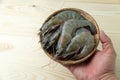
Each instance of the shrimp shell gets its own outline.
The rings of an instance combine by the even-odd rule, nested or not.
[[[83,17],[78,13],[74,11],[65,11],[61,12],[55,16],[53,17],[47,22],[42,26],[40,30],[43,31],[50,27],[52,27],[52,26],[57,24],[63,21],[69,20],[72,19],[84,19],[84,17]]]
[[[92,36],[88,30],[81,28],[83,29],[78,30],[80,31],[76,33],[78,34],[72,39],[70,43],[66,49],[66,54],[68,54],[72,52],[73,53],[77,51],[81,48],[82,48],[79,54],[77,52],[77,56],[76,54],[72,59],[78,59],[86,56],[87,55],[88,55],[95,45],[94,37]]]
[[[64,47],[65,49],[72,38],[73,37],[73,33],[75,33],[75,31],[79,28],[81,28],[85,26],[89,26],[90,23],[86,20],[79,20],[75,19],[71,19],[67,21],[64,23],[62,30],[62,33],[59,39],[57,46],[57,53],[55,54],[60,54],[64,49]],[[89,23],[89,24],[88,25],[88,23]]]

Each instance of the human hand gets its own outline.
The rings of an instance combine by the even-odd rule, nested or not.
[[[98,50],[96,50],[95,54],[89,59],[86,61],[82,63],[74,65],[70,65],[66,66],[73,74],[77,79],[78,80],[116,80],[115,71],[115,64],[116,54],[111,41],[109,37],[102,31],[100,33],[100,40],[102,44],[102,49],[103,47],[102,51]]]

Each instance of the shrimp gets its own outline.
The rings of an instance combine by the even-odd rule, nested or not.
[[[54,25],[58,24],[67,20],[74,19],[84,19],[80,14],[74,11],[73,11],[67,10],[69,11],[63,11],[58,14],[54,16],[44,24],[43,25],[40,30],[43,31],[50,27],[52,27]]]
[[[92,52],[92,48],[93,49],[95,45],[95,41],[93,36],[91,35],[90,34],[83,49],[80,54],[81,55],[78,55],[74,58],[78,59],[82,58],[89,54],[90,52],[91,50]]]
[[[60,34],[60,30],[59,29],[54,33],[53,34],[50,38],[48,42],[50,43],[46,44],[49,46],[46,47],[47,49],[51,46],[57,41]]]
[[[74,52],[75,51],[79,49],[77,48],[84,46],[84,45],[88,38],[90,33],[90,31],[86,30],[88,29],[82,28],[78,30],[77,30],[76,34],[72,39],[70,43],[66,49],[66,54],[70,52]]]
[[[63,57],[64,58],[71,55],[76,53],[76,54],[78,55],[73,56],[72,59],[76,58],[74,59],[76,59],[84,57],[88,54],[90,53],[90,52],[93,48],[95,44],[94,39],[95,38],[91,35],[90,31],[86,30],[88,29],[82,28],[78,30],[77,31],[75,37],[74,36],[70,43],[66,49],[66,50],[65,54],[62,55]],[[79,49],[80,49],[81,49],[80,52]],[[77,54],[78,50],[79,52],[79,54],[78,52]]]
[[[56,50],[56,55],[59,55],[67,46],[71,39],[72,39],[73,35],[78,28],[81,28],[85,26],[89,26],[88,21],[86,20],[79,20],[75,19],[71,19],[67,21],[66,21],[63,26],[62,31],[62,33],[60,37],[57,45],[57,50],[56,48],[57,52]]]
[[[50,28],[55,25],[59,24],[63,21],[62,20],[54,17],[52,17],[49,21],[44,24],[43,25],[40,30],[44,32],[46,30]]]
[[[46,49],[48,49],[51,45],[55,43],[56,39],[58,38],[60,33],[60,29],[57,29],[60,27],[58,23],[57,25],[56,25],[49,29],[44,32],[43,33],[42,35],[43,39],[42,41],[44,41],[41,43],[45,44],[42,46]]]

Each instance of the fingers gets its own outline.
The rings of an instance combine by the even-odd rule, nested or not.
[[[102,45],[103,50],[105,50],[105,51],[109,49],[109,50],[113,50],[113,46],[111,41],[109,37],[103,32],[105,31],[100,31],[100,38]]]
[[[74,65],[68,65],[64,67],[68,68],[73,74],[75,67],[74,69]]]

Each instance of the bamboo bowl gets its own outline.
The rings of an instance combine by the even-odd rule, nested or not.
[[[96,50],[97,47],[99,42],[99,29],[98,25],[92,16],[86,12],[80,9],[72,8],[65,8],[60,10],[59,10],[55,12],[48,17],[43,24],[47,22],[51,17],[63,11],[70,10],[78,12],[81,16],[82,14],[82,16],[93,24],[94,24],[95,28],[96,28],[96,32],[98,32],[94,35],[95,41],[95,46],[93,50],[86,56],[78,60],[66,60],[68,61],[61,60],[54,58],[51,54],[50,56],[50,52],[49,54],[46,50],[43,49],[44,51],[47,55],[49,57],[55,61],[56,61],[64,65],[75,64],[80,63],[86,60],[91,56],[93,55]],[[40,42],[42,46],[41,39],[41,31],[39,34],[40,38]]]

